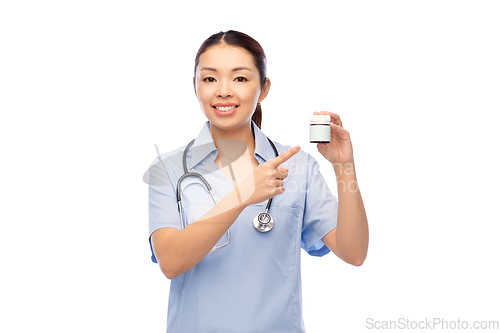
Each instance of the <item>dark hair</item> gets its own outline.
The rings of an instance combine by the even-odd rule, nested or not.
[[[223,32],[222,31],[207,38],[200,47],[196,55],[195,62],[195,77],[196,75],[196,69],[198,65],[200,56],[210,47],[216,45],[224,43],[228,45],[240,47],[250,53],[259,72],[261,88],[264,87],[266,80],[266,57],[264,51],[259,43],[251,37],[243,33],[234,30]],[[252,119],[260,129],[261,128],[262,116],[262,112],[260,103],[257,103]]]

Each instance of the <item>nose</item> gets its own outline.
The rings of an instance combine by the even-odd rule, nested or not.
[[[230,85],[227,81],[223,80],[222,80],[218,86],[217,97],[225,98],[232,97],[233,93],[231,89]]]

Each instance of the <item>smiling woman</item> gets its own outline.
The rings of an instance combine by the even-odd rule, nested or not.
[[[368,243],[368,227],[358,186],[354,192],[339,191],[339,207],[320,172],[317,161],[298,146],[289,147],[270,140],[261,130],[262,112],[260,104],[269,93],[271,82],[266,76],[266,58],[262,47],[252,38],[240,32],[228,31],[213,35],[202,44],[195,58],[194,89],[202,111],[208,120],[195,140],[175,151],[159,156],[161,163],[152,164],[150,175],[169,176],[162,184],[178,184],[174,186],[149,185],[149,221],[152,258],[171,282],[168,307],[167,332],[305,332],[302,316],[302,292],[300,270],[301,248],[313,256],[323,256],[331,251],[348,263],[360,266],[365,259]],[[339,167],[353,163],[349,134],[343,127],[337,114],[321,111],[331,117],[331,141],[318,149],[326,159]],[[355,181],[355,172],[344,173],[342,168],[335,168],[339,182]],[[204,185],[194,178],[202,175]],[[179,182],[189,176],[185,184]]]
[[[247,143],[253,140],[250,127],[250,120],[254,117],[261,117],[260,102],[266,97],[270,87],[270,80],[266,77],[261,84],[259,71],[254,62],[252,56],[243,48],[222,43],[207,48],[198,61],[198,66],[195,73],[194,83],[196,95],[199,101],[202,110],[212,125],[211,132],[215,139],[226,137],[238,133],[247,133]]]
[[[258,42],[249,36],[238,31],[231,31],[217,33],[208,38],[201,46],[195,57],[195,67],[194,80],[195,88],[197,79],[202,71],[208,71],[217,72],[217,68],[210,66],[210,62],[200,65],[200,56],[204,54],[203,58],[207,58],[207,50],[215,46],[231,48],[233,52],[238,53],[238,59],[234,58],[236,67],[226,66],[222,64],[225,69],[229,69],[236,77],[237,82],[245,82],[249,79],[248,76],[260,83],[260,87],[264,92],[262,99],[258,100],[252,118],[258,127],[261,128],[262,112],[260,102],[265,98],[270,87],[270,81],[267,77],[266,58],[264,51]],[[212,58],[222,53],[220,49],[216,54],[212,54]],[[251,66],[243,66],[244,62],[250,62]],[[214,82],[216,78],[209,78],[209,82]],[[236,59],[242,61],[238,66]],[[221,58],[226,60],[226,57]],[[240,72],[247,71],[244,73]]]

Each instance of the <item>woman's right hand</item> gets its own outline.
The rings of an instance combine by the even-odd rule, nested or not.
[[[285,162],[298,152],[300,151],[300,146],[295,146],[277,157],[258,166],[237,188],[245,205],[250,205],[259,203],[269,199],[285,191],[284,184],[284,180],[288,175],[288,169],[280,167],[281,164]]]

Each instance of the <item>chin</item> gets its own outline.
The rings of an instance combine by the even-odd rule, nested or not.
[[[251,119],[240,119],[231,117],[226,117],[226,118],[214,116],[209,118],[210,124],[222,129],[232,129],[237,128],[243,126],[252,120]]]

